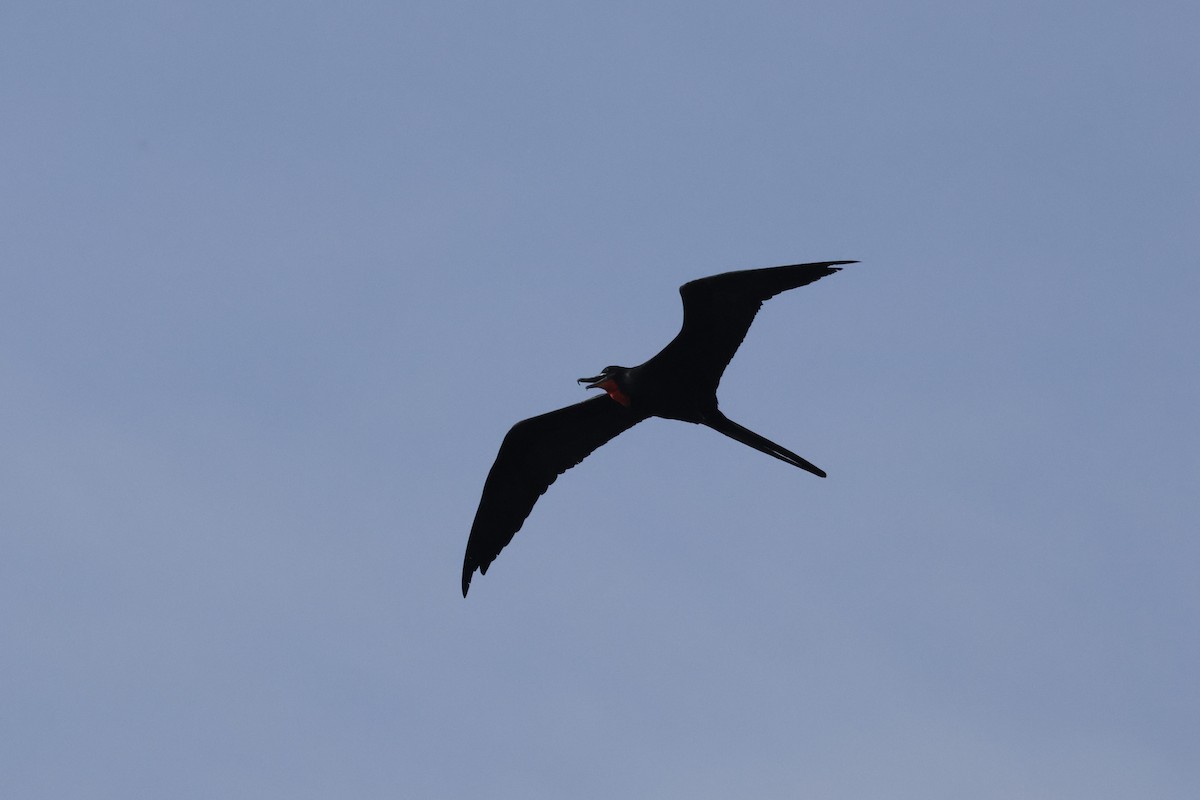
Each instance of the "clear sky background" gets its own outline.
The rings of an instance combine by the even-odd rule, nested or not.
[[[1200,277],[1200,8],[1193,2],[815,3],[17,2],[0,5],[0,789],[7,798],[1055,798],[1200,797]],[[583,399],[575,378],[652,356],[679,328],[679,284],[725,270],[829,259],[863,262],[767,304],[724,378],[722,409],[829,471],[823,481],[698,427],[652,420],[622,436],[559,480],[465,602],[458,571],[480,490],[501,438],[514,421]]]

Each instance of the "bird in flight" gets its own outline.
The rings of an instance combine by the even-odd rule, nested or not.
[[[606,366],[598,376],[578,379],[589,388],[602,389],[605,393],[582,402],[516,423],[508,432],[484,484],[481,500],[469,535],[462,572],[462,591],[465,598],[475,569],[485,575],[489,566],[522,526],[536,502],[558,476],[621,433],[651,416],[705,425],[740,442],[823,478],[827,473],[800,456],[728,419],[718,408],[716,391],[724,370],[739,347],[762,303],[779,293],[812,283],[856,261],[832,261],[729,272],[688,282],[680,288],[684,311],[683,325],[674,339],[650,360],[637,367]]]

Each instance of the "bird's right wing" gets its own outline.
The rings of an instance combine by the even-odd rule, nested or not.
[[[506,435],[484,485],[481,501],[471,529],[463,564],[462,589],[465,598],[475,568],[485,575],[489,566],[520,528],[538,499],[559,475],[579,463],[593,451],[647,417],[630,410],[605,394],[577,404],[519,422]]]
[[[743,340],[762,304],[779,293],[803,286],[839,271],[841,265],[857,263],[853,261],[831,261],[729,272],[691,281],[679,288],[685,312],[680,334],[659,354],[680,360],[694,376],[704,376],[715,391],[722,374]]]

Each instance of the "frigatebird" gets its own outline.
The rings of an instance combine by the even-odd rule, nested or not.
[[[763,302],[782,292],[812,283],[856,261],[832,261],[728,272],[688,282],[680,287],[685,317],[677,336],[653,358],[637,367],[606,366],[598,376],[578,379],[587,389],[601,388],[606,394],[517,423],[508,432],[484,484],[481,500],[469,535],[462,572],[462,591],[465,598],[475,569],[484,575],[501,550],[510,543],[537,501],[558,476],[621,433],[651,416],[702,424],[758,450],[823,478],[827,474],[806,459],[728,419],[719,409],[715,390]]]

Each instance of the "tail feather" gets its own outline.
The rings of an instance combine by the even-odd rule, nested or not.
[[[716,416],[712,416],[704,421],[705,425],[744,444],[823,478],[828,475],[824,471],[802,457],[729,419],[718,411]]]

